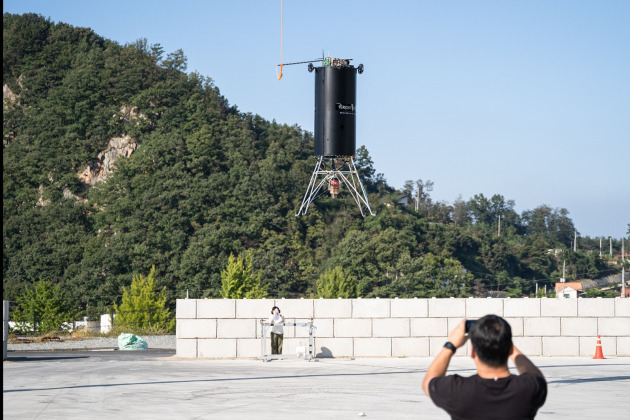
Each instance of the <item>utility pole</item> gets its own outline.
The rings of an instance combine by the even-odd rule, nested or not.
[[[577,250],[577,230],[575,230],[574,233],[574,252],[578,251]]]
[[[416,196],[415,203],[415,211],[418,211],[419,205],[420,194],[420,190],[418,189]]]
[[[602,238],[600,238],[600,250],[599,255],[601,259],[602,256]]]
[[[612,252],[613,254],[612,247],[612,239],[610,236],[609,240],[610,238],[610,257],[611,261],[613,257]]]
[[[558,298],[563,296],[565,287],[564,285],[565,281],[565,260],[563,260],[563,272],[561,280],[560,278],[561,286],[560,290],[559,291],[556,284],[556,295]]]

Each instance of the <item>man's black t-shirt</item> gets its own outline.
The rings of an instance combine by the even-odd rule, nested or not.
[[[533,419],[537,411],[545,402],[547,393],[547,385],[545,379],[529,373],[519,375],[511,375],[505,378],[493,379],[484,379],[476,375],[469,377],[463,377],[455,374],[444,377],[433,378],[429,384],[429,394],[434,403],[448,412],[453,420],[476,419]]]

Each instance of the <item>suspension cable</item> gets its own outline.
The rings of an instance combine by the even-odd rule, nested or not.
[[[282,42],[283,44],[283,0],[281,0],[281,14],[280,35],[280,65],[279,63],[280,70],[278,74],[278,69],[276,66],[276,72],[278,80],[282,80],[281,79],[283,75],[282,73],[283,63],[282,51],[283,47]]]

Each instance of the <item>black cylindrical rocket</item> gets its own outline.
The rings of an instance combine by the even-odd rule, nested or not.
[[[354,156],[356,147],[356,80],[357,68],[349,65],[336,66],[331,64],[315,68],[315,117],[314,140],[314,154],[318,156],[331,157]]]

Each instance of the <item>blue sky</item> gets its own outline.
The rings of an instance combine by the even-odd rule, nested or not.
[[[480,192],[489,197],[496,193],[515,201],[517,212],[543,205],[568,209],[580,235],[625,237],[630,217],[630,0],[532,0],[528,1],[454,0],[434,1],[284,0],[283,62],[317,59],[323,54],[354,59],[353,64],[363,63],[366,71],[357,80],[357,145],[366,145],[378,171],[384,174],[389,184],[400,189],[406,179],[434,180],[433,200],[452,203],[460,194],[465,201]],[[178,1],[50,1],[8,0],[3,3],[4,12],[19,13],[32,12],[76,26],[89,27],[102,36],[125,45],[141,38],[162,45],[167,53],[182,48],[188,59],[188,71],[211,77],[224,96],[242,111],[258,114],[271,120],[313,130],[314,76],[304,65],[285,67],[282,81],[276,79],[276,66],[280,61],[280,0]]]

